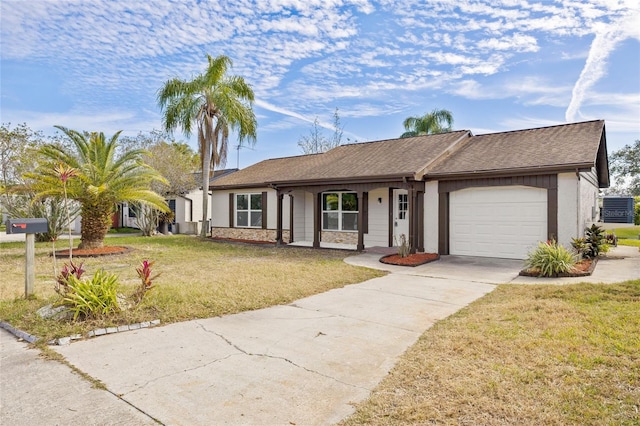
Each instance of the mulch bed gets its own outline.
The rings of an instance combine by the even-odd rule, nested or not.
[[[582,260],[576,264],[571,272],[557,274],[552,277],[577,277],[590,276],[593,272],[597,263],[597,258],[595,259],[586,259]],[[520,271],[519,276],[540,277],[540,271],[536,269],[527,269]]]
[[[99,257],[104,256],[117,255],[127,253],[133,249],[123,246],[105,246],[100,248],[86,249],[82,249],[74,248],[71,253],[73,257]],[[55,252],[57,256],[63,257],[69,255],[69,249],[64,250],[60,250]]]
[[[386,264],[401,266],[409,266],[413,267],[425,264],[440,259],[440,255],[435,253],[418,253],[414,254],[410,254],[406,257],[401,257],[397,254],[387,255],[380,258],[380,262]]]

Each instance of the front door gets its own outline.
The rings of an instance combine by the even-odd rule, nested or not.
[[[393,213],[393,223],[394,229],[393,233],[394,237],[394,246],[399,246],[401,243],[401,236],[404,235],[408,243],[409,235],[408,196],[408,190],[397,189],[393,191],[394,204]]]

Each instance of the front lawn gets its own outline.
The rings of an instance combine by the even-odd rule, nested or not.
[[[370,399],[358,405],[356,413],[340,425],[407,425],[411,424],[504,425],[527,424],[640,425],[640,279],[613,285],[582,284],[562,286],[501,285],[493,292],[425,332],[414,346],[407,351],[389,375],[375,390]]]
[[[625,239],[638,240],[640,235],[640,226],[629,227],[619,228],[613,229],[613,231],[619,239]]]
[[[129,246],[134,250],[128,254],[98,258],[74,259],[83,262],[89,276],[100,268],[116,273],[120,279],[122,293],[131,294],[139,282],[135,269],[144,259],[155,260],[154,272],[162,273],[155,282],[157,286],[149,292],[139,307],[99,321],[83,322],[61,322],[41,319],[34,313],[39,307],[59,300],[53,289],[54,284],[53,263],[50,243],[36,243],[36,270],[35,299],[24,300],[24,267],[25,243],[0,243],[0,274],[0,319],[46,340],[78,333],[83,334],[95,328],[159,319],[164,323],[216,316],[288,303],[304,297],[383,275],[378,271],[348,265],[342,260],[353,253],[339,251],[262,247],[223,243],[180,235],[180,236],[108,238],[107,244]],[[58,242],[57,249],[67,248],[67,241]],[[58,258],[58,272],[67,258]]]

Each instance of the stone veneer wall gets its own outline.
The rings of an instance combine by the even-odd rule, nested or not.
[[[333,243],[350,244],[356,245],[358,242],[358,232],[351,232],[329,231],[322,231],[321,236],[321,242]]]
[[[219,238],[236,239],[252,241],[270,241],[275,242],[277,231],[273,229],[242,228],[213,227],[211,233],[211,238]],[[289,230],[283,230],[283,242],[289,242]]]

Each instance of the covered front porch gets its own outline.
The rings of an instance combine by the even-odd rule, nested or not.
[[[276,243],[305,247],[353,250],[360,252],[369,247],[392,247],[400,245],[403,235],[411,253],[424,252],[424,182],[409,180],[405,177],[386,181],[320,183],[296,186],[272,184],[277,193],[277,218]],[[288,212],[283,208],[285,196],[287,198]],[[288,229],[284,229],[284,222],[288,222]]]

